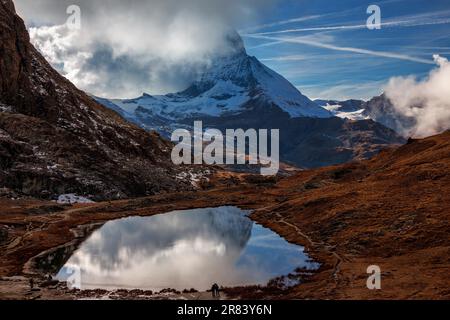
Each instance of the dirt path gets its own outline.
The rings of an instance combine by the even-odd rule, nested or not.
[[[309,236],[304,233],[295,225],[284,220],[280,214],[276,213],[276,215],[279,219],[276,221],[279,223],[284,224],[294,229],[302,238],[306,239],[311,247],[317,250],[324,250],[328,252],[335,257],[336,260],[333,273],[333,276],[337,282],[338,278],[338,275],[340,271],[341,265],[344,260],[339,254],[334,251],[333,246],[331,246],[323,242],[314,242]]]

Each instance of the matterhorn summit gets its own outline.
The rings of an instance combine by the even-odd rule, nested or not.
[[[155,95],[145,94],[137,99],[117,100],[98,99],[103,103],[114,109],[130,120],[148,129],[160,130],[162,124],[185,119],[208,116],[217,117],[241,113],[249,110],[256,106],[265,105],[276,108],[292,117],[328,118],[332,116],[330,112],[319,106],[305,96],[286,79],[260,62],[254,57],[248,55],[241,37],[235,32],[231,32],[226,38],[226,49],[209,57],[203,72],[183,91],[164,95]]]

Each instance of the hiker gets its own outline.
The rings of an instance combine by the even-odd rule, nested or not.
[[[213,298],[217,298],[220,297],[219,287],[218,284],[215,283],[212,287],[212,294]]]
[[[34,282],[33,278],[29,278],[29,283],[31,292],[34,288]]]

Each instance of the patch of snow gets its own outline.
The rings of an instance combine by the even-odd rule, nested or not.
[[[207,170],[203,172],[195,172],[191,171],[187,172],[182,172],[178,174],[174,177],[178,180],[188,180],[195,188],[199,188],[199,183],[202,179],[208,181],[210,179],[206,177],[211,173],[209,172],[211,171]]]
[[[53,164],[55,165],[47,165],[47,170],[52,171],[52,170],[56,170],[57,169],[59,165],[57,164]]]
[[[365,109],[361,109],[356,111],[350,112],[341,111],[339,110],[343,107],[340,105],[331,105],[327,104],[324,108],[329,111],[335,116],[340,118],[352,120],[356,121],[363,120],[369,120],[370,118],[371,117],[364,115]]]
[[[74,204],[79,203],[84,204],[93,203],[95,202],[87,198],[75,195],[76,194],[63,194],[58,197],[57,203],[60,204]]]
[[[251,66],[254,74],[262,89],[271,100],[293,118],[298,117],[329,118],[333,115],[332,114],[312,101],[304,95],[287,80],[279,74],[265,66],[255,58],[251,58]]]
[[[0,112],[12,112],[12,107],[10,106],[5,105],[0,103]]]

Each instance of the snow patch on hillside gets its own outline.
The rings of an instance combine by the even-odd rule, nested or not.
[[[327,104],[326,106],[323,106],[323,108],[329,111],[335,116],[340,118],[352,120],[357,121],[364,120],[368,120],[371,118],[363,113],[365,113],[365,109],[361,109],[356,111],[349,112],[343,111],[341,111],[342,105],[331,105]]]
[[[87,198],[75,195],[76,194],[63,194],[58,197],[57,203],[60,204],[86,204],[93,203],[95,202]]]

